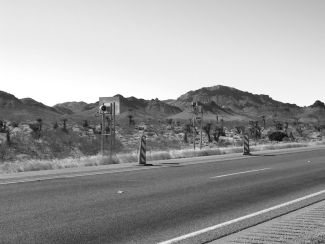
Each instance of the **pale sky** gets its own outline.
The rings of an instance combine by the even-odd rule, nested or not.
[[[208,86],[224,85],[258,94],[266,94],[279,101],[293,103],[303,106],[309,106],[317,99],[325,101],[325,0],[153,0],[0,0],[0,90],[11,93],[20,98],[29,97],[49,105],[69,101],[96,102],[100,96],[111,96],[118,94],[143,98],[175,99],[186,92]]]

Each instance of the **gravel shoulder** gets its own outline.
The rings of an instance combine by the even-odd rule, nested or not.
[[[266,222],[246,229],[214,241],[210,244],[233,243],[238,243],[242,244],[255,243],[263,244],[284,243],[295,244],[293,243],[308,244],[325,243],[325,201],[319,202],[301,209],[282,216]]]

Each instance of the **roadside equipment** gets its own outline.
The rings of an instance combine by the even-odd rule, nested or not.
[[[244,145],[243,146],[243,155],[251,155],[249,145],[249,139],[248,135],[244,135],[243,138]]]
[[[147,165],[146,162],[146,136],[142,135],[140,140],[139,157],[138,159],[139,165]]]

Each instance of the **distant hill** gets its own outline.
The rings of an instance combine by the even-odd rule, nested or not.
[[[149,100],[133,97],[126,98],[119,94],[114,96],[119,98],[123,111],[118,118],[126,118],[130,115],[139,121],[150,118],[157,119],[165,119],[170,118],[178,120],[187,120],[193,118],[192,102],[197,101],[203,108],[205,120],[211,120],[222,119],[226,121],[242,121],[255,120],[265,116],[267,120],[275,120],[289,121],[297,118],[306,122],[325,121],[325,104],[318,100],[312,105],[308,107],[300,107],[294,104],[283,103],[275,100],[269,96],[263,94],[259,95],[225,86],[217,85],[218,86],[206,87],[185,93],[176,99],[171,99],[162,101],[157,98]],[[99,102],[90,103],[80,102],[68,102],[57,104],[52,107],[46,105],[31,98],[18,99],[13,95],[0,90],[0,119],[20,121],[33,120],[40,118],[45,122],[51,123],[60,120],[64,117],[70,120],[79,122],[83,120],[98,121],[98,112]]]
[[[283,103],[272,99],[270,96],[262,94],[262,95],[253,94],[248,92],[242,91],[235,88],[225,86],[217,85],[218,86],[206,87],[194,91],[190,91],[179,97],[179,98],[172,103],[186,110],[190,110],[192,101],[198,101],[203,106],[206,111],[219,116],[226,120],[244,120],[256,119],[263,115],[269,118],[275,119],[276,118],[280,120],[287,119],[295,116],[301,112],[301,108],[294,104]]]
[[[156,98],[157,99],[153,99],[147,102],[145,109],[145,111],[146,111],[151,114],[155,114],[159,113],[163,115],[173,115],[182,112],[182,111],[179,107],[171,105],[168,104]]]
[[[22,102],[17,98],[13,95],[2,91],[0,91],[0,108],[3,109],[8,108],[12,108],[21,105]]]
[[[52,107],[47,106],[30,98],[18,99],[14,95],[1,91],[0,92],[0,120],[11,120],[19,122],[22,121],[32,121],[41,118],[45,121],[51,121],[55,120],[62,115],[59,111]]]
[[[143,99],[139,99],[135,97],[130,97],[126,98],[119,94],[118,94],[113,97],[119,97],[120,105],[123,109],[123,111],[120,116],[123,118],[131,115],[135,118],[141,119],[145,117],[148,118],[165,118],[172,115],[182,112],[182,110],[176,106],[170,105],[164,102],[157,99],[147,100]],[[94,115],[98,110],[99,103],[95,103],[84,107],[88,109],[84,109],[80,114],[84,115]]]
[[[56,104],[54,107],[56,110],[62,112],[60,113],[69,114],[77,113],[82,111],[87,110],[87,103],[83,102],[66,102],[64,103]]]
[[[267,95],[260,95],[254,94],[247,92],[242,91],[235,88],[225,86],[217,85],[218,86],[206,87],[193,91],[191,91],[181,96],[176,100],[186,102],[198,101],[204,104],[210,103],[211,101],[215,102],[218,106],[223,107],[221,106],[237,109],[242,109],[246,107],[257,106],[273,106],[284,105],[284,103],[279,102],[274,100]],[[285,104],[294,108],[298,106],[294,104]]]
[[[55,109],[56,108],[50,107],[48,106],[43,104],[43,103],[33,100],[35,99],[29,98],[24,98],[19,100],[23,102],[21,103],[29,107],[42,108],[46,110],[47,110],[58,113],[58,112],[61,113]]]
[[[309,107],[314,108],[325,109],[325,104],[322,102],[318,100],[316,101],[315,102],[315,103]]]

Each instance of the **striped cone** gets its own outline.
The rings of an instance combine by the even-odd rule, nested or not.
[[[139,158],[139,165],[146,165],[146,136],[142,136],[140,142]]]
[[[243,154],[244,155],[250,155],[249,140],[249,139],[248,135],[244,135],[243,137],[244,141]]]

